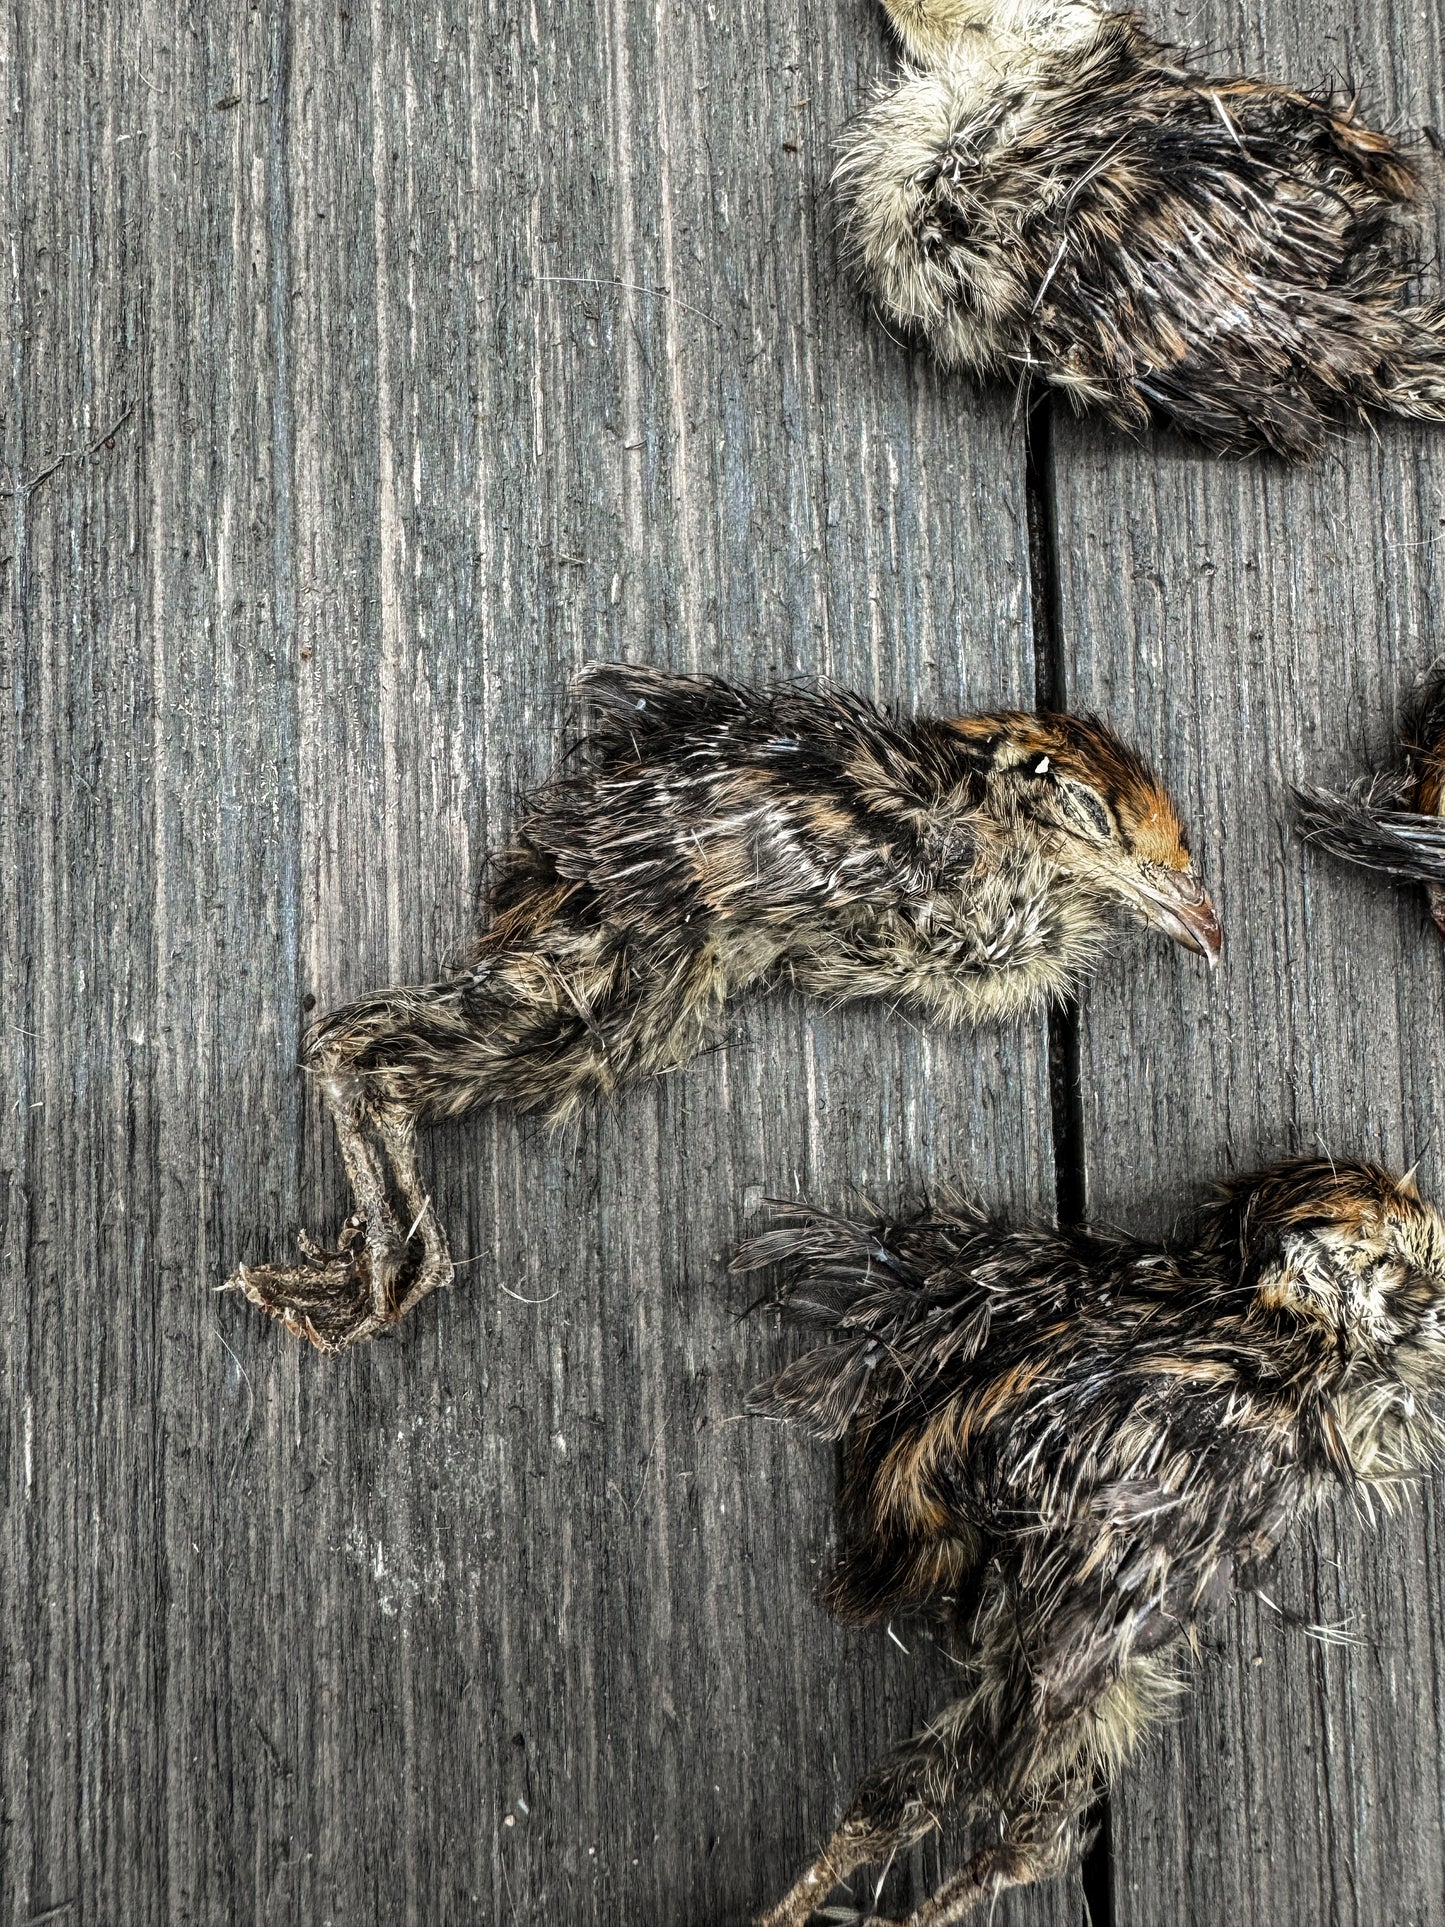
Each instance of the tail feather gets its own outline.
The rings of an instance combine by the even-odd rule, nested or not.
[[[1445,818],[1426,816],[1395,807],[1396,791],[1376,781],[1340,794],[1319,789],[1295,792],[1300,830],[1305,839],[1344,859],[1387,874],[1422,882],[1445,882]]]
[[[801,1425],[821,1439],[838,1440],[857,1422],[914,1391],[950,1363],[973,1357],[988,1339],[993,1294],[988,1282],[968,1269],[969,1246],[977,1243],[981,1259],[989,1249],[990,1220],[971,1206],[959,1202],[934,1219],[908,1225],[862,1224],[807,1211],[798,1223],[763,1234],[740,1250],[732,1267],[737,1273],[777,1268],[783,1274],[774,1302],[792,1321],[827,1331],[827,1341],[797,1358],[748,1397],[751,1412]],[[947,1265],[947,1283],[936,1274]]]
[[[573,680],[574,699],[588,714],[584,740],[591,755],[609,757],[662,735],[671,736],[733,717],[757,698],[719,677],[680,673],[645,665],[600,661],[586,664]]]

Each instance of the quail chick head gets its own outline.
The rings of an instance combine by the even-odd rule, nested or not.
[[[907,1926],[946,1927],[986,1912],[1000,1891],[1060,1874],[1078,1852],[1084,1815],[1179,1687],[1178,1663],[1204,1613],[1249,1583],[1296,1519],[1326,1494],[1396,1487],[1437,1456],[1445,1375],[1445,1223],[1413,1186],[1372,1165],[1304,1158],[1228,1184],[1185,1237],[1159,1245],[1104,1232],[1009,1227],[960,1202],[918,1221],[853,1223],[808,1212],[740,1253],[737,1269],[780,1268],[783,1305],[822,1337],[754,1397],[755,1410],[843,1443],[839,1555],[824,1598],[843,1617],[864,1622],[907,1610],[931,1613],[948,1627],[960,1680],[958,1696],[863,1781],[833,1836],[761,1927],[802,1927],[860,1864],[888,1860],[955,1814],[977,1827],[978,1848]]]
[[[571,762],[526,810],[513,847],[495,867],[485,927],[461,972],[438,983],[376,992],[326,1015],[303,1047],[337,1127],[358,1206],[334,1251],[305,1242],[300,1267],[240,1269],[232,1283],[297,1334],[330,1351],[387,1329],[425,1293],[451,1278],[451,1261],[415,1163],[416,1124],[503,1100],[562,1120],[633,1081],[683,1064],[711,1040],[727,1000],[746,989],[786,982],[834,1000],[880,995],[952,1024],[1018,1017],[1074,990],[1124,913],[1213,962],[1222,936],[1172,801],[1154,772],[1099,721],[1010,711],[948,720],[894,717],[861,697],[832,687],[743,687],[716,679],[605,665],[583,679],[589,721]]]
[[[1417,193],[1415,174],[1392,140],[1358,119],[1352,102],[1245,77],[1197,74],[1182,51],[1153,39],[1133,12],[1106,12],[1082,0],[884,0],[909,65],[845,133],[837,176],[852,254],[863,279],[891,323],[923,334],[944,365],[1019,382],[1036,376],[1086,410],[1135,432],[1157,418],[1225,450],[1271,449],[1290,459],[1315,455],[1332,422],[1381,413],[1440,419],[1445,413],[1445,306],[1408,299],[1409,260],[1393,212]]]
[[[1321,789],[1296,792],[1299,828],[1306,840],[1349,862],[1424,886],[1434,921],[1445,937],[1445,671],[1435,675],[1407,719],[1403,734],[1403,764],[1396,772],[1367,779],[1342,794]]]

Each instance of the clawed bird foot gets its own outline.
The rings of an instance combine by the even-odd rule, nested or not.
[[[336,1354],[393,1326],[423,1295],[452,1281],[453,1269],[440,1229],[432,1225],[418,1265],[410,1264],[407,1243],[369,1237],[367,1219],[358,1213],[346,1220],[334,1251],[320,1246],[303,1231],[299,1239],[303,1262],[294,1266],[239,1267],[225,1288],[237,1290],[284,1326],[294,1336],[305,1339],[324,1354]]]
[[[294,1336],[306,1339],[323,1353],[335,1353],[371,1334],[376,1322],[371,1255],[366,1243],[364,1218],[356,1213],[343,1226],[335,1250],[327,1250],[302,1231],[299,1242],[303,1260],[295,1266],[240,1267],[227,1283],[284,1326]]]

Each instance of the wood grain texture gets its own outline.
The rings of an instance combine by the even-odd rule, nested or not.
[[[1314,1147],[1420,1165],[1426,1194],[1445,1193],[1445,977],[1439,943],[1421,902],[1304,851],[1289,829],[1289,784],[1345,781],[1389,757],[1397,718],[1417,679],[1441,650],[1445,446],[1437,435],[1391,426],[1345,439],[1316,469],[1291,476],[1272,463],[1219,464],[1163,441],[1131,451],[1084,428],[1059,426],[1054,464],[1064,641],[1071,703],[1101,710],[1154,754],[1184,794],[1229,936],[1224,961],[1213,983],[1152,953],[1139,970],[1111,972],[1093,988],[1082,1027],[1084,1148],[1089,1209],[1106,1219],[1164,1229],[1215,1175]],[[1445,1921],[1445,1493],[1437,1480],[1411,1496],[1400,1517],[1371,1524],[1341,1510],[1322,1516],[1272,1568],[1268,1595],[1286,1614],[1351,1630],[1356,1646],[1320,1645],[1261,1600],[1243,1602],[1215,1628],[1176,1724],[1127,1777],[1113,1812],[1118,1927],[1220,1922],[1295,1927],[1388,1921],[1397,1927]],[[1439,11],[1415,6],[1239,9],[1223,0],[1188,15],[1188,35],[1212,47],[1211,62],[1291,76],[1298,84],[1359,86],[1368,116],[1407,130],[1442,121]]]
[[[5,81],[4,728],[0,735],[4,1083],[0,1163],[6,1519],[0,1533],[0,1920],[19,1922],[735,1923],[775,1892],[834,1818],[856,1775],[944,1696],[949,1668],[918,1645],[833,1628],[810,1597],[828,1543],[829,1455],[739,1416],[743,1391],[781,1350],[722,1267],[765,1193],[900,1203],[946,1172],[1013,1206],[1045,1207],[1055,1190],[1042,1037],[942,1038],[876,1010],[827,1013],[785,1000],[741,1011],[726,1050],[559,1140],[503,1114],[431,1135],[424,1151],[463,1277],[395,1342],[328,1364],[213,1289],[239,1258],[283,1255],[301,1222],[329,1233],[345,1193],[321,1114],[292,1065],[305,1014],[385,980],[431,976],[465,937],[485,857],[553,758],[568,678],[584,659],[615,656],[751,675],[826,672],[911,708],[1029,701],[1033,680],[1021,440],[1007,396],[974,406],[887,340],[846,285],[825,201],[826,137],[888,55],[869,0],[778,0],[747,15],[672,3],[261,7],[201,12],[41,0],[0,12]],[[1077,1921],[1069,1888],[999,1908],[1000,1923]]]

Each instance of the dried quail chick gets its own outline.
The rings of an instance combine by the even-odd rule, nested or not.
[[[1445,671],[1436,675],[1407,721],[1403,736],[1404,767],[1396,774],[1369,778],[1342,794],[1319,789],[1296,792],[1299,828],[1306,839],[1339,857],[1377,871],[1424,884],[1434,920],[1445,937]]]
[[[1333,420],[1392,413],[1437,420],[1445,416],[1445,306],[1410,301],[1411,262],[1393,211],[1418,193],[1415,173],[1392,139],[1358,119],[1353,102],[1244,77],[1196,74],[1183,51],[1153,39],[1135,14],[1105,12],[1080,0],[883,0],[908,61],[902,78],[847,130],[838,172],[852,255],[885,317],[924,334],[943,365],[1021,382],[1035,374],[1085,409],[1137,433],[1157,418],[1225,450],[1271,449],[1290,459],[1316,455]]]
[[[1300,1159],[1226,1185],[1187,1239],[1159,1246],[1102,1233],[1010,1228],[961,1203],[917,1222],[855,1224],[813,1213],[743,1250],[737,1268],[782,1267],[787,1309],[828,1336],[754,1396],[754,1409],[844,1444],[839,1556],[824,1598],[845,1619],[864,1622],[912,1608],[947,1616],[963,1681],[957,1698],[861,1783],[838,1829],[763,1927],[802,1927],[855,1870],[918,1842],[951,1811],[976,1823],[983,1844],[907,1924],[934,1927],[967,1920],[1004,1890],[1060,1874],[1080,1848],[1081,1818],[1178,1687],[1177,1661],[1201,1614],[1249,1579],[1299,1514],[1328,1492],[1385,1493],[1436,1455],[1441,1433],[1434,1399],[1445,1384],[1445,1221],[1403,1180],[1369,1164]]]
[[[581,681],[590,717],[573,761],[532,804],[494,874],[486,925],[460,974],[432,984],[381,991],[329,1013],[310,1031],[302,1051],[333,1116],[358,1208],[332,1252],[304,1240],[301,1265],[239,1269],[231,1283],[318,1348],[331,1352],[384,1330],[452,1274],[451,1257],[416,1168],[415,1126],[503,1099],[563,1119],[630,1082],[684,1064],[712,1038],[726,1000],[749,987],[788,982],[833,1001],[877,995],[953,1024],[1017,1017],[1069,992],[1098,954],[1121,910],[1214,961],[1222,938],[1170,797],[1146,765],[1097,720],[1021,713],[901,721],[848,691],[786,684],[760,689],[643,669],[598,665]]]

